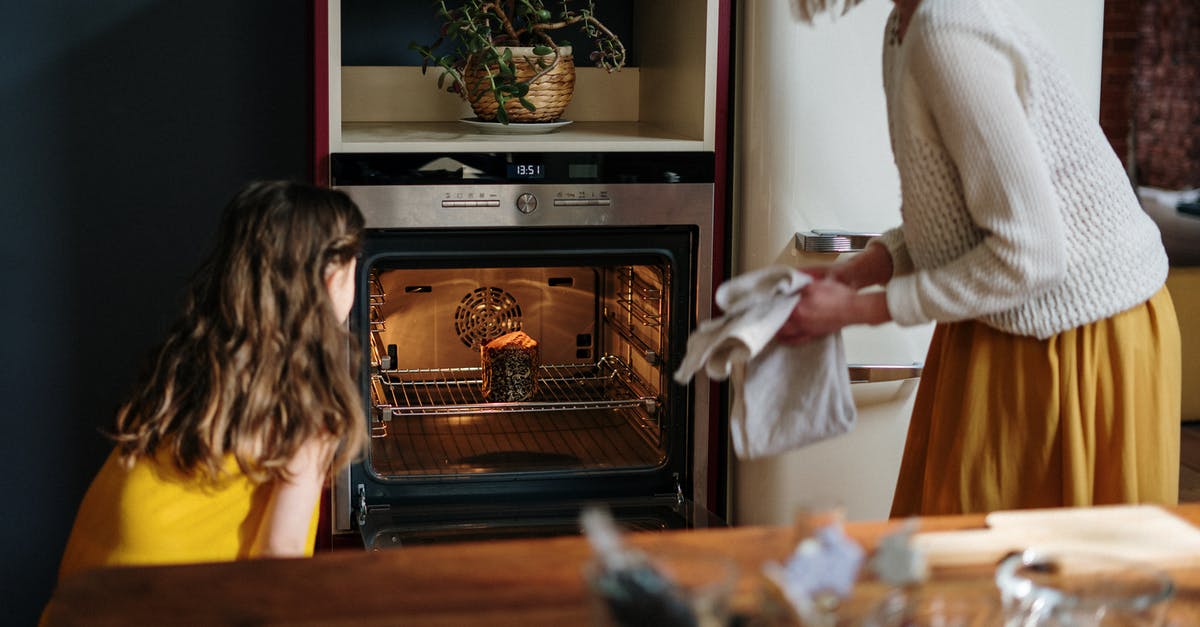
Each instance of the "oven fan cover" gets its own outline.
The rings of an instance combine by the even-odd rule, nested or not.
[[[522,310],[515,296],[502,288],[485,286],[477,288],[462,297],[454,313],[454,328],[461,342],[469,348],[477,350],[491,340],[504,334],[520,330],[522,326]]]

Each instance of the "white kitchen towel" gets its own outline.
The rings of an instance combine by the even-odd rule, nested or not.
[[[732,399],[730,426],[734,450],[738,458],[749,459],[777,454],[847,432],[853,427],[856,417],[841,333],[836,333],[797,345],[780,344],[772,339],[799,300],[799,291],[813,279],[790,266],[776,265],[734,277],[717,288],[715,300],[725,315],[702,322],[689,338],[685,355],[673,378],[684,385],[702,368],[712,380],[730,380]]]

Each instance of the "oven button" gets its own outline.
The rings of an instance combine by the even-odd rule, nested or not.
[[[500,200],[444,200],[441,201],[441,206],[445,208],[485,207],[500,207]]]
[[[607,198],[601,199],[596,198],[582,199],[565,199],[555,198],[553,202],[554,206],[585,206],[606,207],[611,205],[611,201]]]
[[[538,202],[536,197],[531,193],[521,193],[516,200],[516,208],[520,211],[525,214],[533,213],[537,208]]]

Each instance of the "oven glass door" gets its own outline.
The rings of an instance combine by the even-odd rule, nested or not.
[[[365,548],[375,550],[441,543],[575,535],[581,532],[579,518],[585,501],[569,501],[552,503],[491,503],[487,505],[437,507],[402,510],[373,509],[358,527]],[[726,526],[722,520],[704,508],[690,501],[667,497],[639,499],[608,499],[603,502],[618,524],[626,531],[655,531]]]

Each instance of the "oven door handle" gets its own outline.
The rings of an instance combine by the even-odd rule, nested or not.
[[[915,363],[911,364],[848,364],[850,380],[851,384],[907,380],[921,377],[923,369],[922,364]]]
[[[815,229],[811,231],[797,232],[794,237],[796,250],[807,253],[838,253],[857,252],[863,250],[871,239],[879,236],[879,233],[869,232],[856,232],[826,229]]]

